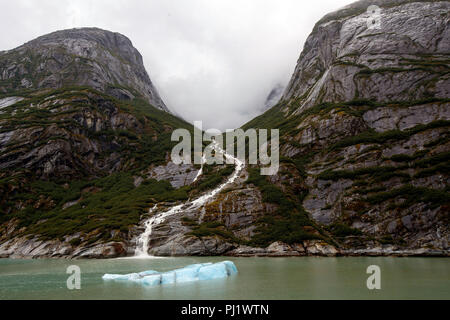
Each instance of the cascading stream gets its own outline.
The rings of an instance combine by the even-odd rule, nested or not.
[[[227,153],[221,148],[220,148],[216,142],[214,145],[214,150],[219,153],[223,154],[226,160],[233,160],[235,167],[233,174],[228,179],[228,180],[214,189],[196,199],[173,207],[166,211],[155,214],[144,223],[145,231],[137,238],[137,246],[135,252],[135,256],[142,257],[149,257],[148,251],[149,249],[149,243],[152,233],[154,227],[164,222],[167,217],[177,214],[186,210],[191,210],[199,208],[207,203],[211,199],[219,193],[225,188],[233,183],[238,178],[240,173],[245,166],[244,162]],[[206,161],[205,155],[202,158],[202,166],[194,181],[197,180],[202,173],[203,165]],[[148,211],[151,213],[156,209],[156,205]]]

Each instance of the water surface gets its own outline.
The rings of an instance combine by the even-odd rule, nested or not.
[[[91,260],[75,260],[53,259],[31,260],[0,259],[0,299],[450,299],[450,259],[446,258],[347,257],[327,258],[323,257],[255,258],[209,257],[179,257],[173,258]],[[129,273],[152,269],[159,271],[165,271],[195,263],[216,262],[230,259],[235,263],[239,271],[238,275],[224,279],[150,287],[146,287],[132,283],[103,281],[101,277],[105,273]],[[366,270],[369,265],[378,265],[381,269],[381,290],[368,290],[366,284],[367,277]],[[78,265],[81,269],[81,290],[68,290],[66,284],[67,277],[66,268],[71,265]]]

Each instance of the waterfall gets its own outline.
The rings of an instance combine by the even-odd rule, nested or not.
[[[166,211],[156,213],[144,223],[145,231],[137,238],[137,246],[135,252],[135,256],[142,257],[149,257],[148,251],[149,249],[149,243],[154,227],[164,222],[167,217],[183,212],[186,210],[191,210],[199,208],[205,205],[210,200],[228,186],[232,184],[238,178],[240,173],[245,166],[244,162],[227,153],[215,143],[214,147],[216,152],[222,153],[226,160],[233,160],[235,167],[233,174],[228,177],[227,181],[212,190],[192,201],[187,201],[186,203],[177,205]],[[206,160],[205,155],[202,158],[202,166],[194,181],[200,176],[202,172],[203,164]],[[148,212],[151,213],[157,208],[156,205]]]

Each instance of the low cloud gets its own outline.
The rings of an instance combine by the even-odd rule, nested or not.
[[[348,0],[319,0],[312,2],[293,0],[247,0],[241,1],[219,0],[163,0],[159,1],[121,0],[62,0],[58,1],[42,0],[21,0],[11,1],[1,0],[3,14],[0,27],[4,32],[0,40],[0,50],[12,49],[40,35],[66,28],[93,26],[121,33],[129,37],[143,56],[146,69],[168,107],[189,121],[202,120],[205,128],[225,129],[238,127],[258,115],[270,90],[279,83],[287,85],[307,36],[317,21],[325,14],[352,2]]]

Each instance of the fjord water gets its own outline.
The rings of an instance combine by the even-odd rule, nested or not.
[[[167,258],[91,260],[76,260],[54,259],[30,260],[0,259],[0,299],[450,299],[450,258],[423,258],[367,257],[340,257],[336,258],[314,257],[268,258],[193,257]],[[105,273],[129,273],[152,269],[159,271],[166,271],[195,263],[216,262],[231,259],[236,265],[240,273],[225,279],[212,280],[152,287],[146,287],[135,283],[103,281],[101,277]],[[367,277],[366,270],[369,265],[378,265],[381,269],[381,290],[368,290],[366,284]],[[66,268],[71,265],[78,265],[81,270],[81,290],[68,290],[66,284],[67,277]]]

